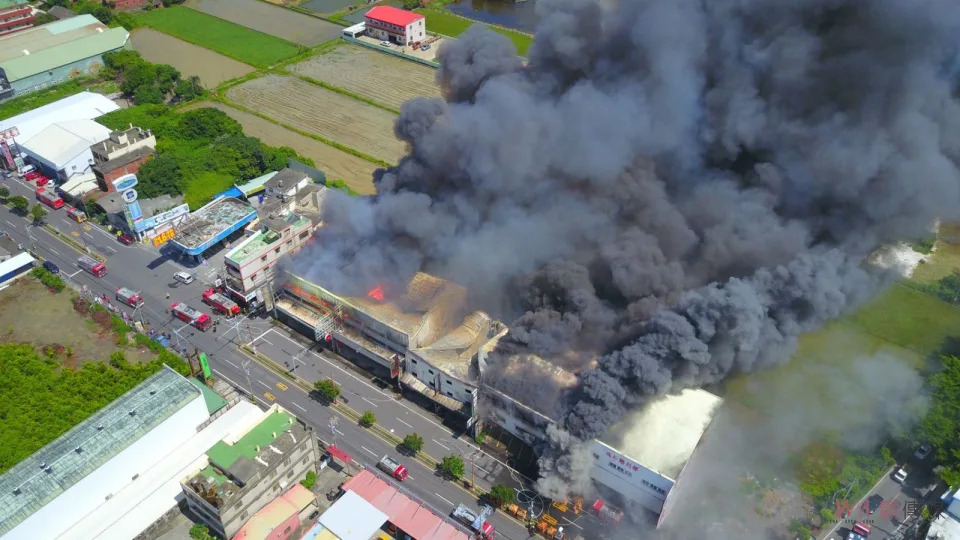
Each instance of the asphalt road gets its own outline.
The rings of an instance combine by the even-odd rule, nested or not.
[[[123,286],[139,291],[145,302],[141,315],[153,330],[174,333],[173,342],[178,346],[207,353],[211,367],[218,377],[266,402],[277,402],[313,427],[321,441],[330,442],[334,437],[330,418],[337,418],[336,443],[359,463],[374,468],[381,455],[390,454],[409,467],[410,476],[401,487],[430,506],[440,515],[447,515],[460,503],[480,508],[472,494],[441,477],[418,461],[403,457],[392,444],[347,419],[336,410],[318,402],[289,381],[241,352],[237,344],[254,339],[258,352],[281,364],[296,361],[296,375],[311,382],[322,377],[331,377],[342,386],[345,399],[354,410],[374,410],[379,424],[401,437],[415,431],[425,439],[424,453],[438,459],[455,452],[465,456],[478,455],[476,484],[487,489],[493,479],[521,488],[523,479],[494,458],[482,453],[470,442],[456,438],[434,418],[414,405],[394,398],[392,392],[383,390],[326,354],[309,351],[265,319],[243,320],[241,332],[229,331],[232,321],[223,320],[217,332],[197,330],[170,315],[168,306],[179,300],[206,313],[213,311],[200,301],[213,267],[185,268],[161,255],[152,245],[124,246],[100,227],[86,223],[78,224],[68,217],[64,209],[50,210],[45,222],[107,257],[108,274],[99,279],[76,267],[77,251],[43,228],[32,225],[28,219],[17,215],[4,206],[0,208],[0,229],[40,256],[56,263],[64,276],[97,294],[105,294],[112,299],[117,288]],[[530,536],[521,524],[497,512],[489,519],[503,539],[526,539]],[[13,195],[24,195],[33,203],[35,199],[33,185],[18,181],[4,180]],[[199,280],[184,286],[171,277],[180,269],[199,273]],[[467,475],[471,471],[470,460],[466,459]]]

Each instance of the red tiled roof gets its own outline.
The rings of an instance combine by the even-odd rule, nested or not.
[[[388,483],[378,478],[365,468],[341,486],[344,491],[352,491],[374,506],[388,516],[390,522],[417,540],[468,540],[468,535],[462,532],[426,507],[400,493]]]
[[[374,7],[365,14],[365,17],[371,19],[385,23],[405,27],[413,22],[424,18],[424,16],[413,12],[389,6],[383,5]]]

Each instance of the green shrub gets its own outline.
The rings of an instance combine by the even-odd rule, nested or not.
[[[308,471],[304,479],[300,481],[300,484],[307,489],[311,489],[316,481],[316,473],[313,471]]]
[[[35,267],[30,273],[49,289],[55,292],[60,292],[65,288],[66,284],[60,277],[53,274],[42,267]]]

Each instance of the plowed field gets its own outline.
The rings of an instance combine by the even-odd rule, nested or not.
[[[186,108],[213,107],[223,111],[242,125],[245,134],[259,138],[265,143],[272,146],[289,146],[302,155],[313,159],[319,169],[324,171],[329,179],[343,179],[352,190],[362,194],[373,194],[372,174],[378,165],[270,122],[255,115],[215,102],[196,103]]]
[[[270,75],[252,80],[230,89],[227,93],[228,99],[280,122],[306,132],[312,133],[388,163],[397,163],[405,151],[405,144],[395,138],[393,130],[396,115],[374,106],[290,76]]]
[[[435,83],[436,70],[432,68],[356,45],[345,44],[333,50],[288,67],[290,70],[344,89],[392,108],[399,109],[402,103],[409,99],[419,97],[440,97],[440,87]]]
[[[206,88],[212,88],[227,80],[245,75],[254,70],[250,66],[209,50],[148,28],[140,28],[131,33],[131,41],[135,49],[149,62],[172,65],[186,76],[197,75]]]
[[[191,8],[249,28],[307,46],[314,46],[322,42],[337,38],[340,34],[341,27],[323,20],[289,10],[268,5],[255,0],[190,0],[185,4]]]

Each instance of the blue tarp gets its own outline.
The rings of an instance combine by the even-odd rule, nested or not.
[[[230,197],[237,198],[242,200],[245,198],[243,193],[238,187],[234,186],[229,189],[214,196],[214,199],[225,197]]]

